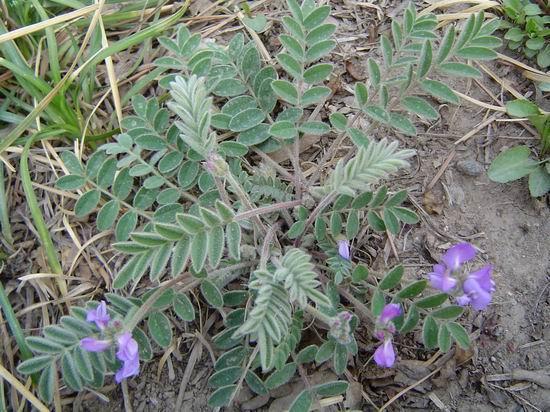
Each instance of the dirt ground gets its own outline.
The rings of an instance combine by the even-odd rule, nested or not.
[[[361,388],[378,408],[394,395],[436,370],[433,375],[407,392],[390,406],[391,410],[519,411],[550,410],[550,220],[548,199],[531,199],[525,180],[503,185],[490,182],[485,173],[491,161],[503,148],[520,143],[535,144],[531,134],[520,125],[496,121],[483,128],[462,144],[454,144],[492,114],[469,103],[456,107],[440,106],[442,119],[434,125],[416,123],[421,131],[416,139],[381,130],[377,137],[397,138],[418,152],[408,173],[387,184],[395,188],[408,188],[422,218],[421,224],[406,227],[396,241],[396,250],[409,278],[419,278],[426,274],[445,248],[458,240],[469,240],[482,251],[474,265],[486,262],[494,264],[496,291],[493,302],[486,312],[467,314],[475,337],[472,352],[457,350],[430,363],[433,353],[418,351],[417,336],[396,341],[400,361],[394,370],[381,372],[367,363],[373,351],[366,335],[354,364],[348,370],[360,383],[352,385],[348,396],[348,407],[366,411],[375,410],[373,405],[361,397]],[[332,59],[343,82],[336,97],[325,109],[328,114],[335,108],[341,109],[352,101],[351,88],[363,69],[367,58],[373,54],[378,34],[388,31],[390,18],[401,15],[405,2],[380,2],[381,16],[375,8],[346,5],[353,2],[334,1],[333,19],[340,25],[336,36],[340,45]],[[181,358],[174,357],[162,367],[159,380],[156,361],[147,364],[140,376],[129,382],[129,394],[134,412],[174,410],[191,350],[185,342],[179,348]],[[209,353],[205,350],[197,361],[183,393],[182,411],[209,410],[206,404],[210,391],[206,382],[213,368]],[[284,401],[300,383],[296,381],[277,390],[272,399],[258,399],[245,390],[239,396],[234,410],[284,410]],[[104,411],[124,411],[123,394],[118,388],[104,394],[111,400],[107,403],[89,393],[80,395],[67,410]],[[383,240],[368,236],[354,253],[370,261],[374,269],[395,264],[396,258]],[[522,93],[533,91],[532,86],[507,65],[492,61],[486,65]],[[498,104],[476,83],[455,83],[456,89],[479,100]],[[481,82],[498,100],[512,98],[497,83],[486,79]],[[276,23],[271,31],[261,35],[269,50],[276,50],[277,44],[273,40],[280,29]],[[280,17],[279,1],[268,4],[268,16]],[[510,374],[520,370],[538,372],[521,379],[512,379]],[[324,139],[310,148],[308,153],[322,152],[328,140]],[[310,374],[325,377],[331,373],[326,367],[320,371],[310,370]],[[435,183],[430,184],[441,169],[446,169]]]

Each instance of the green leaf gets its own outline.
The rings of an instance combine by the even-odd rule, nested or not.
[[[271,82],[271,87],[276,94],[282,99],[287,102],[293,105],[298,105],[298,92],[295,86],[291,83],[285,80],[275,80]]]
[[[366,266],[362,264],[358,264],[355,268],[352,273],[352,281],[355,283],[360,283],[364,281],[368,278],[369,271],[367,267],[368,266]]]
[[[304,20],[303,24],[306,30],[311,30],[317,27],[326,20],[330,13],[330,6],[324,6],[316,7],[314,11],[309,14]]]
[[[380,282],[379,287],[382,290],[388,290],[393,288],[397,286],[401,280],[403,276],[404,272],[404,268],[402,265],[398,265],[389,271]]]
[[[491,49],[484,47],[474,46],[469,47],[465,47],[457,50],[456,55],[463,58],[467,59],[482,60],[491,60],[497,58],[497,53]]]
[[[17,371],[22,374],[28,375],[33,374],[42,370],[52,363],[56,359],[48,355],[44,355],[40,356],[36,356],[25,361],[19,364]]]
[[[243,96],[238,96],[231,99],[222,107],[222,115],[228,115],[229,119],[235,116],[241,112],[249,109],[256,108],[256,102],[254,98],[250,96],[246,95],[241,95]]]
[[[66,175],[58,179],[56,183],[57,188],[64,190],[76,190],[81,188],[86,183],[86,179],[84,177],[77,175]]]
[[[391,208],[384,208],[383,212],[384,222],[384,223],[386,227],[391,233],[396,235],[399,233],[400,227],[399,221],[395,214],[393,212]]]
[[[217,226],[212,228],[208,235],[208,258],[210,266],[214,268],[218,266],[220,262],[223,255],[225,240],[223,228],[221,226]]]
[[[155,311],[150,313],[147,320],[147,325],[150,335],[155,342],[160,346],[166,349],[170,344],[172,340],[172,328],[171,324],[169,320],[162,312]]]
[[[282,37],[286,37],[298,39],[303,40],[305,36],[304,32],[300,23],[293,18],[289,16],[283,16],[282,20],[285,30],[292,36],[282,35],[278,38],[284,46],[284,44]]]
[[[456,104],[460,103],[459,102],[459,98],[448,86],[441,82],[434,80],[430,80],[426,79],[421,81],[421,86],[423,90],[431,95],[444,101]]]
[[[239,366],[232,366],[218,371],[209,377],[208,381],[208,385],[211,387],[217,388],[229,385],[235,383],[239,379],[243,372],[243,368]]]
[[[377,213],[371,210],[369,210],[367,214],[367,219],[369,224],[372,228],[374,230],[378,232],[383,232],[387,229],[384,222]]]
[[[452,48],[454,41],[455,37],[455,33],[454,26],[450,26],[447,30],[440,44],[437,55],[436,60],[437,63],[441,63],[447,59]]]
[[[74,210],[76,217],[82,218],[86,216],[94,210],[99,202],[101,194],[98,190],[90,190],[80,197],[77,201],[75,205]]]
[[[129,210],[118,220],[115,230],[115,236],[117,241],[122,241],[128,239],[129,235],[135,229],[137,222],[137,213],[133,210]]]
[[[346,392],[349,386],[348,382],[344,381],[332,381],[330,382],[322,383],[317,385],[312,388],[318,396],[325,397],[331,397],[336,396],[342,394]]]
[[[451,336],[446,324],[442,324],[439,328],[437,339],[439,348],[441,352],[445,353],[446,352],[450,349],[452,343]]]
[[[200,289],[202,294],[208,303],[210,305],[215,308],[219,308],[223,307],[223,296],[220,290],[211,280],[207,279],[203,279],[201,283]]]
[[[101,209],[97,216],[96,223],[98,230],[103,231],[110,229],[113,225],[115,221],[118,216],[120,209],[120,203],[116,200],[111,200],[104,205]]]
[[[309,121],[304,123],[299,127],[299,131],[305,134],[314,135],[322,135],[327,133],[330,131],[330,127],[326,123],[319,121]]]
[[[506,110],[508,115],[515,117],[519,117],[521,118],[533,115],[536,115],[540,114],[540,110],[536,104],[528,100],[524,99],[515,99],[517,100],[510,101],[506,103]]]
[[[439,118],[438,112],[424,99],[419,97],[413,96],[408,96],[400,100],[405,108],[421,117],[431,120],[435,120]]]
[[[432,317],[429,316],[425,318],[423,326],[422,334],[424,346],[428,349],[433,349],[437,346],[438,338],[438,325]]]
[[[177,293],[174,298],[173,305],[174,311],[178,317],[184,321],[189,322],[193,321],[195,318],[195,311],[193,306],[190,300],[186,294],[181,293]]]
[[[296,221],[290,228],[287,233],[288,238],[291,239],[295,239],[300,236],[303,232],[305,228],[305,221]]]
[[[330,37],[332,36],[336,29],[336,25],[331,23],[326,23],[328,24],[323,24],[312,30],[308,33],[305,39],[306,43],[309,45],[310,49],[321,42],[325,41],[329,41]]]
[[[455,76],[459,76],[471,78],[482,78],[482,73],[478,69],[469,65],[463,63],[451,62],[446,63],[442,63],[439,67],[444,73],[450,75]]]
[[[236,96],[242,94],[246,91],[246,87],[240,80],[234,79],[223,79],[217,83],[216,87],[213,92],[218,96],[225,97],[229,97]]]
[[[273,136],[283,139],[291,139],[297,136],[298,132],[294,124],[289,121],[278,121],[272,124],[268,132]]]
[[[296,77],[298,78],[302,77],[301,76],[302,68],[300,62],[304,61],[304,48],[297,39],[291,36],[283,34],[279,38],[282,44],[289,53],[295,60],[299,67],[296,71],[300,74]],[[278,56],[280,56],[281,52]]]
[[[246,382],[250,388],[253,392],[259,395],[265,395],[269,392],[268,391],[264,383],[253,371],[249,370],[246,374],[245,379]]]
[[[208,251],[208,237],[206,232],[202,232],[195,235],[192,240],[191,247],[191,256],[193,269],[197,272],[200,272],[204,266],[206,259]]]
[[[41,337],[31,336],[26,338],[26,342],[30,349],[34,352],[42,353],[47,354],[56,354],[60,353],[64,350],[64,346],[51,340]]]
[[[416,213],[411,210],[407,208],[401,207],[392,207],[391,209],[394,214],[396,215],[399,220],[405,223],[410,224],[415,224],[419,222],[419,218]]]
[[[332,113],[329,117],[330,122],[333,128],[337,129],[339,131],[343,131],[346,129],[347,125],[347,120],[346,116],[341,113],[335,112],[336,113]]]
[[[318,349],[317,345],[313,344],[306,347],[299,352],[296,357],[296,362],[299,364],[314,362]]]
[[[428,73],[431,67],[433,54],[432,53],[432,46],[430,40],[425,40],[424,44],[423,44],[418,64],[417,77],[421,78],[425,77]]]
[[[539,197],[544,195],[550,191],[550,175],[544,165],[539,165],[534,171],[530,173],[529,178],[529,188],[531,196],[535,197]]]
[[[318,103],[327,98],[331,93],[331,89],[327,87],[323,86],[316,86],[309,89],[302,95],[301,102],[301,107],[306,107],[312,104]]]
[[[241,346],[232,349],[224,353],[217,359],[214,367],[216,371],[222,370],[228,367],[233,366],[241,365],[243,361],[248,353],[246,349]]]
[[[307,50],[306,55],[306,62],[311,63],[320,59],[329,53],[335,48],[336,44],[335,40],[325,40],[317,43],[312,46]]]
[[[380,40],[380,44],[386,68],[388,68],[392,65],[393,59],[393,48],[391,44],[391,41],[384,35],[382,35]]]
[[[245,110],[241,112],[236,115],[230,120],[229,125],[230,130],[236,132],[240,132],[251,128],[256,126],[262,122],[265,118],[264,112],[259,109],[255,108],[251,108]]]
[[[445,302],[448,298],[448,294],[444,293],[439,293],[437,294],[431,295],[423,298],[417,301],[415,301],[415,305],[420,308],[426,309],[429,308],[433,308],[439,306]]]
[[[294,376],[296,369],[296,363],[292,362],[285,365],[279,370],[274,371],[265,381],[266,387],[270,390],[274,389],[286,383]]]
[[[409,298],[409,299],[419,295],[419,294],[423,292],[427,285],[427,280],[423,279],[418,281],[417,281],[407,286],[398,293],[397,296],[402,299]]]
[[[537,162],[530,158],[529,158],[531,151],[527,146],[517,146],[507,150],[497,156],[489,168],[488,173],[488,177],[493,181],[500,183],[504,183],[518,179],[531,173],[537,168]]]
[[[525,35],[522,30],[518,27],[514,27],[512,28],[511,28],[505,33],[504,38],[507,40],[509,40],[517,42],[522,41]]]
[[[449,320],[453,320],[461,316],[464,310],[461,306],[453,305],[449,305],[433,311],[430,315],[435,318],[440,319]]]
[[[381,107],[373,105],[368,105],[370,106],[366,106],[363,110],[367,115],[376,121],[380,122],[381,123],[386,124],[390,121],[390,117],[387,111]]]
[[[56,369],[54,365],[50,363],[41,373],[38,384],[38,392],[42,400],[49,404],[52,400],[54,395],[56,376]]]
[[[416,129],[412,122],[406,117],[400,114],[396,113],[391,113],[389,122],[390,126],[391,126],[407,135],[416,136]]]
[[[333,64],[320,63],[309,68],[304,72],[303,77],[306,83],[313,84],[321,82],[325,80],[329,76],[333,69]]]
[[[461,348],[466,349],[470,348],[470,339],[468,333],[463,326],[455,322],[449,322],[446,326],[451,335]]]
[[[355,82],[355,97],[360,108],[362,109],[368,102],[368,90],[365,84],[361,82],[357,82],[356,84]]]
[[[380,68],[378,64],[374,59],[370,58],[367,61],[367,65],[369,76],[369,80],[374,89],[378,89],[378,88],[380,84],[381,77],[381,73]]]
[[[418,311],[415,305],[411,305],[411,306],[408,311],[407,316],[404,321],[403,325],[401,326],[399,330],[400,334],[405,334],[412,331],[416,326],[420,320],[420,316]]]
[[[359,215],[357,211],[353,210],[349,212],[347,221],[346,226],[346,236],[348,239],[352,239],[359,233],[360,227]]]
[[[303,389],[293,401],[288,410],[288,412],[307,412],[310,410],[313,403],[313,397],[308,389]]]
[[[338,343],[336,343],[333,359],[333,365],[335,373],[339,375],[343,374],[346,369],[348,361],[348,355],[347,351],[346,346]]]
[[[325,342],[324,342],[319,348],[315,356],[315,362],[319,365],[323,363],[332,357],[334,352],[335,346],[335,341],[333,340],[329,340]]]
[[[217,408],[225,406],[228,406],[231,399],[234,393],[237,388],[237,385],[233,384],[231,385],[225,386],[218,389],[209,397],[208,401],[208,405],[212,408]]]
[[[50,325],[43,328],[43,333],[45,338],[58,343],[62,345],[66,346],[74,344],[79,340],[77,336],[70,331],[56,325]]]
[[[238,222],[232,222],[227,225],[226,230],[226,241],[228,250],[231,257],[237,260],[240,260],[241,233],[241,228]]]
[[[73,360],[69,353],[65,353],[62,357],[61,362],[61,367],[63,379],[67,386],[76,391],[80,391],[82,388],[82,381],[77,371]]]
[[[142,329],[135,327],[131,334],[138,344],[139,350],[139,355],[140,359],[144,361],[150,361],[153,357],[153,352],[150,341],[148,337]]]
[[[303,70],[302,66],[295,57],[290,54],[286,53],[279,53],[277,56],[277,60],[284,70],[296,79],[302,79],[303,73],[302,75],[302,70]]]

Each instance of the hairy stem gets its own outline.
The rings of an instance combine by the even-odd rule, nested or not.
[[[295,240],[294,244],[295,248],[300,246],[303,235],[315,220],[320,213],[337,197],[337,193],[333,191],[328,194],[320,201],[315,209],[311,213],[305,224],[304,230],[300,236]]]

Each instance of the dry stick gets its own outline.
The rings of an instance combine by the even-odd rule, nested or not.
[[[129,394],[127,381],[125,378],[121,383],[123,395],[124,408],[126,412],[133,412],[130,396]]]
[[[10,384],[14,388],[35,407],[35,408],[41,412],[49,412],[49,409],[35,396],[14,376],[0,363],[0,377]]]
[[[276,223],[270,226],[268,231],[264,239],[262,246],[260,257],[260,263],[259,265],[260,269],[265,270],[267,265],[267,262],[269,258],[269,247],[274,237],[275,233],[278,229],[280,225],[278,221]]]
[[[254,209],[237,214],[234,218],[235,221],[245,220],[251,218],[251,217],[286,209],[292,208],[298,206],[302,203],[300,200],[292,200],[271,205]]]
[[[180,385],[175,407],[174,410],[178,411],[182,410],[181,406],[183,402],[183,397],[192,372],[197,361],[201,357],[203,344],[197,339],[193,344],[193,348],[189,357],[187,363]]]

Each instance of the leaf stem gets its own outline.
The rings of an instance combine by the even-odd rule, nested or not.
[[[309,217],[305,223],[304,228],[301,235],[297,237],[293,245],[298,248],[301,242],[303,235],[307,229],[314,221],[321,212],[336,198],[337,194],[334,190],[328,194],[318,203],[316,207],[311,213]]]

